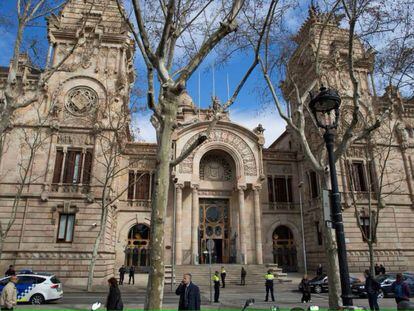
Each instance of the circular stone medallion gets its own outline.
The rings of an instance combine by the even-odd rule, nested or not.
[[[83,116],[90,112],[96,105],[98,100],[98,96],[96,92],[92,89],[88,87],[84,86],[80,86],[71,89],[67,94],[65,102],[65,108],[72,114],[76,116]]]

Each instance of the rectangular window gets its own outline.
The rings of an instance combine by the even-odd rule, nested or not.
[[[322,236],[322,231],[320,230],[319,221],[316,221],[315,224],[317,238],[318,244],[320,247],[323,243]]]
[[[141,172],[129,171],[129,179],[128,196],[128,200],[148,200],[149,198],[150,184],[150,175],[149,173]]]
[[[60,214],[59,217],[59,226],[58,231],[57,242],[71,242],[73,241],[73,237],[75,220],[75,215],[73,214]]]
[[[291,202],[293,201],[292,188],[292,177],[290,176],[276,176],[274,179],[275,197],[275,201],[278,202]]]
[[[269,203],[273,203],[274,202],[273,189],[273,180],[272,176],[268,176],[267,178],[268,190],[268,197]]]
[[[92,157],[92,151],[88,149],[85,153],[80,150],[72,149],[68,149],[65,155],[62,149],[58,149],[56,154],[55,167],[54,166],[53,183],[56,184],[60,183],[69,184],[78,184],[82,182],[84,184],[89,184],[91,179]]]
[[[309,174],[309,187],[311,194],[311,198],[318,198],[319,196],[319,186],[318,179],[317,175],[315,171],[310,171]]]
[[[354,191],[360,191],[362,192],[367,191],[367,185],[365,177],[365,170],[364,163],[362,162],[352,162],[350,166],[350,170],[349,174],[352,181]]]

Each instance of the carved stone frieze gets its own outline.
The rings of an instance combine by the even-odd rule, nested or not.
[[[57,137],[57,144],[71,145],[78,146],[88,145],[92,145],[94,144],[94,140],[92,135],[86,134],[63,133],[59,133]]]
[[[228,144],[238,151],[243,162],[244,170],[245,175],[249,176],[253,176],[257,174],[257,168],[255,158],[253,152],[246,142],[242,138],[236,134],[230,131],[223,129],[215,129],[211,134],[209,141],[224,143]],[[180,173],[191,173],[193,170],[193,161],[195,153],[198,148],[197,147],[180,165]],[[190,138],[184,146],[183,150],[185,150],[197,139],[199,134],[196,134]]]
[[[156,160],[154,159],[144,159],[134,158],[130,158],[129,161],[129,167],[132,168],[146,171],[155,169],[156,165]]]
[[[292,166],[289,164],[267,164],[267,172],[268,174],[279,175],[293,174]]]

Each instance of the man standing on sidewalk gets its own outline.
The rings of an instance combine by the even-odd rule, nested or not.
[[[0,299],[1,310],[13,310],[14,306],[16,306],[17,302],[17,290],[15,284],[16,284],[18,280],[16,275],[11,275],[10,280],[4,288],[1,294]]]
[[[123,285],[124,278],[125,272],[126,274],[126,269],[124,265],[123,264],[119,270],[119,285]]]
[[[275,301],[274,294],[274,276],[272,272],[272,270],[268,270],[267,274],[265,276],[266,297],[265,299],[266,303],[268,300],[269,292],[270,292],[273,303]]]
[[[200,310],[201,299],[200,295],[200,291],[198,287],[191,281],[192,277],[190,273],[184,273],[182,281],[176,290],[176,295],[180,295],[178,310]]]
[[[221,276],[222,284],[222,288],[225,288],[225,281],[226,275],[226,271],[223,265],[221,268]]]
[[[135,279],[134,281],[135,268],[134,266],[130,266],[129,271],[129,283],[127,284],[131,284],[131,280],[132,278],[132,283],[134,286]]]
[[[217,303],[219,302],[220,288],[220,281],[219,272],[217,271],[215,271],[215,273],[212,278],[212,279],[214,283],[214,302]]]
[[[377,301],[378,299],[378,293],[381,288],[380,284],[373,278],[369,270],[365,270],[365,279],[366,277],[365,285],[365,289],[367,293],[368,297],[369,307],[370,305],[370,310],[379,310],[379,306]]]

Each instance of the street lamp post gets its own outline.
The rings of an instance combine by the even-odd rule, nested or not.
[[[324,138],[328,155],[331,183],[331,201],[332,205],[331,209],[333,226],[335,230],[337,243],[339,268],[342,293],[342,301],[344,306],[349,306],[353,305],[350,284],[344,229],[342,215],[340,197],[335,164],[334,143],[335,134],[333,130],[337,128],[339,117],[339,108],[341,103],[341,99],[337,91],[332,89],[328,89],[322,86],[319,93],[315,97],[311,96],[309,107],[312,112],[319,127],[325,129]],[[332,121],[332,111],[335,115]]]

